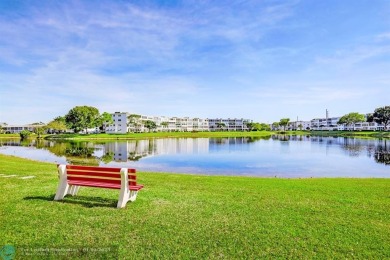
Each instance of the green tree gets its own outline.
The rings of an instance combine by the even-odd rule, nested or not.
[[[67,128],[66,124],[65,119],[64,117],[57,117],[48,123],[46,127],[51,131],[60,132],[66,131]]]
[[[27,139],[31,134],[31,132],[27,130],[22,130],[19,134],[22,140]]]
[[[278,129],[280,125],[279,122],[273,122],[272,125],[273,129]]]
[[[299,130],[302,130],[303,126],[302,124],[299,124],[298,127]]]
[[[111,114],[107,112],[103,112],[96,121],[96,126],[99,127],[100,130],[103,130],[105,125],[108,125],[113,123],[114,121]]]
[[[251,122],[247,122],[249,123],[246,123],[246,125],[248,129],[248,131],[254,131],[255,123]]]
[[[34,128],[33,132],[36,134],[37,134],[38,137],[36,138],[40,139],[41,138],[41,134],[42,136],[46,131],[46,126],[38,126]]]
[[[156,129],[157,127],[156,123],[154,121],[148,120],[147,120],[144,125],[145,125],[146,128],[148,128],[149,132],[153,129]]]
[[[280,119],[279,125],[282,126],[283,126],[284,130],[285,131],[286,131],[286,127],[288,124],[290,120],[289,118],[284,118]]]
[[[7,123],[2,123],[4,124],[0,124],[0,133],[5,133],[6,128],[5,128],[7,125]]]
[[[247,123],[247,128],[248,126],[249,131],[268,131],[270,130],[270,126],[268,124],[262,123]]]
[[[356,123],[361,122],[365,122],[365,118],[364,114],[360,114],[356,112],[352,112],[352,113],[347,114],[343,116],[339,119],[338,124],[343,124],[347,126],[352,125],[354,131],[354,127]]]
[[[88,106],[75,106],[77,107],[72,108],[65,117],[66,122],[69,126],[72,129],[76,132],[78,132],[84,129],[87,131],[88,128],[95,127],[100,124],[100,116],[99,111],[97,108]]]
[[[385,131],[387,130],[387,126],[390,122],[390,106],[383,106],[385,107],[380,107],[375,109],[373,116],[375,122],[379,124],[383,124],[384,125],[384,129]]]
[[[264,123],[260,123],[260,131],[270,131],[271,129],[269,125],[269,124]]]
[[[373,113],[369,113],[367,114],[366,115],[366,121],[369,122],[374,122],[374,118]]]
[[[164,128],[168,128],[169,123],[167,122],[161,122],[161,124],[160,125]]]
[[[134,131],[138,130],[136,129],[142,126],[141,122],[140,121],[141,115],[135,114],[131,114],[126,118],[128,118],[128,122],[127,126],[131,129],[134,129]]]

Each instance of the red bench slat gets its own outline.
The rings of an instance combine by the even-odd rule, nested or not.
[[[107,183],[95,182],[90,181],[84,182],[86,181],[71,180],[73,181],[68,181],[69,184],[74,185],[82,186],[97,187],[115,189],[120,189],[121,187],[121,185],[112,183],[111,184]],[[129,185],[129,189],[131,190],[135,190],[137,191],[143,188],[145,186],[141,185]]]
[[[82,186],[97,187],[115,189],[120,189],[121,187],[120,182],[119,184],[111,183],[107,183],[88,181],[72,180],[67,182],[72,185]]]
[[[121,168],[102,167],[88,166],[66,165],[67,179],[68,183],[73,185],[99,187],[117,189],[121,189],[121,173],[120,175]],[[129,188],[130,186],[132,190],[138,190],[143,188],[143,185],[137,185],[136,178],[136,169],[128,169]]]
[[[67,175],[76,175],[81,177],[84,176],[91,176],[102,177],[115,178],[120,179],[121,177],[122,176],[118,173],[110,173],[86,172],[82,172],[71,170],[67,170]]]
[[[95,172],[103,171],[120,172],[120,168],[105,167],[87,166],[69,165],[66,166],[67,169],[82,170],[89,170]]]

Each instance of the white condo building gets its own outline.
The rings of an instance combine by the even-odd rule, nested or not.
[[[333,117],[329,118],[320,118],[312,119],[311,122],[311,126],[312,130],[323,131],[330,131],[345,130],[350,131],[348,130],[367,131],[382,131],[384,130],[384,126],[375,122],[359,122],[353,125],[349,125],[339,124],[338,123],[341,117]]]
[[[3,132],[6,133],[19,133],[24,130],[26,130],[32,132],[38,127],[42,127],[44,125],[34,125],[30,124],[26,125],[7,125],[3,123],[1,126]]]
[[[214,119],[208,119],[184,117],[173,117],[157,116],[135,115],[125,112],[116,112],[111,114],[113,122],[105,125],[105,129],[106,133],[116,133],[139,132],[146,132],[150,130],[145,125],[146,121],[152,121],[156,124],[156,128],[150,131],[157,131],[176,132],[181,131],[185,132],[200,131],[248,131],[247,123],[252,122],[252,120],[231,118],[224,119],[220,118]]]
[[[296,121],[294,122],[290,122],[288,126],[288,129],[291,130],[310,130],[311,128],[311,122],[309,121]]]
[[[209,126],[209,130],[212,131],[222,131],[220,130],[227,131],[247,131],[249,130],[247,125],[248,123],[252,123],[253,121],[249,119],[245,119],[241,118],[242,119],[232,118],[225,119],[219,118],[215,119],[208,119]]]
[[[113,123],[106,125],[105,124],[105,129],[106,133],[127,133],[128,131],[128,117],[129,113],[125,112],[116,112],[112,114],[111,114],[113,122]]]

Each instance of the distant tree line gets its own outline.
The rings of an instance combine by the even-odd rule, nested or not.
[[[94,107],[88,106],[74,106],[67,114],[63,116],[59,116],[55,118],[46,125],[41,122],[32,124],[35,126],[33,131],[39,139],[45,132],[54,133],[59,133],[64,132],[68,129],[70,129],[77,133],[83,130],[87,132],[89,128],[97,128],[103,129],[103,125],[106,123],[111,124],[113,121],[110,113],[104,112],[100,114],[98,109]],[[27,130],[20,131],[21,138],[25,140],[27,138],[33,133]]]
[[[384,126],[384,130],[387,131],[387,127],[390,123],[390,106],[383,106],[385,107],[380,107],[375,109],[374,113],[370,113],[366,115],[355,112],[349,113],[343,116],[339,119],[338,124],[343,124],[347,126],[353,126],[357,123],[362,122],[375,122]]]
[[[355,126],[356,123],[363,122],[375,122],[384,126],[384,130],[386,131],[390,122],[390,106],[380,107],[375,109],[374,113],[370,113],[366,115],[357,113],[358,112],[352,112],[342,116],[337,123],[348,126]],[[278,129],[283,126],[283,130],[286,131],[286,128],[290,122],[290,118],[283,118],[278,122],[272,123],[273,129]],[[303,126],[301,124],[297,126],[301,131]]]

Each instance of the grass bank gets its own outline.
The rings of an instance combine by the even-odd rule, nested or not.
[[[71,134],[51,135],[44,137],[47,139],[71,139],[86,140],[123,139],[138,139],[161,138],[209,138],[213,137],[217,138],[232,137],[241,137],[266,138],[271,136],[274,134],[318,136],[347,137],[370,138],[390,138],[390,132],[361,131],[254,131],[252,132],[167,132],[145,133],[110,134],[101,133],[103,134]]]
[[[51,140],[61,140],[65,139],[78,140],[131,140],[157,138],[221,138],[232,137],[267,138],[275,134],[317,136],[348,137],[369,138],[390,138],[390,132],[360,131],[257,131],[252,132],[173,132],[139,133],[115,134],[108,134],[104,133],[98,134],[68,134],[44,135],[41,137]],[[8,139],[21,137],[17,134],[0,134],[0,138],[4,138]],[[29,138],[33,139],[37,137],[33,135]]]
[[[345,137],[349,137],[368,138],[390,138],[390,132],[367,131],[312,131],[309,133],[313,136],[328,136]]]
[[[10,139],[14,139],[19,138],[20,140],[20,135],[18,134],[0,134],[0,138]]]
[[[104,133],[98,134],[65,134],[51,135],[46,137],[46,139],[73,139],[86,140],[101,139],[99,140],[108,139],[137,139],[160,138],[199,138],[222,137],[269,137],[274,133],[267,131],[260,131],[258,132],[164,132],[138,133],[116,134],[108,134]]]
[[[17,176],[5,178],[0,176],[0,222],[1,228],[0,245],[13,244],[17,250],[24,247],[37,248],[110,248],[121,259],[187,259],[242,258],[246,259],[269,258],[316,258],[323,259],[335,258],[390,259],[390,179],[289,179],[199,176],[139,172],[139,182],[145,185],[137,200],[121,210],[115,208],[119,191],[102,189],[82,188],[77,197],[68,197],[62,202],[52,202],[58,182],[54,164],[36,162],[14,157],[0,155],[0,174]],[[92,259],[108,252],[78,252],[77,258]],[[37,176],[31,179],[17,178],[30,175]]]

